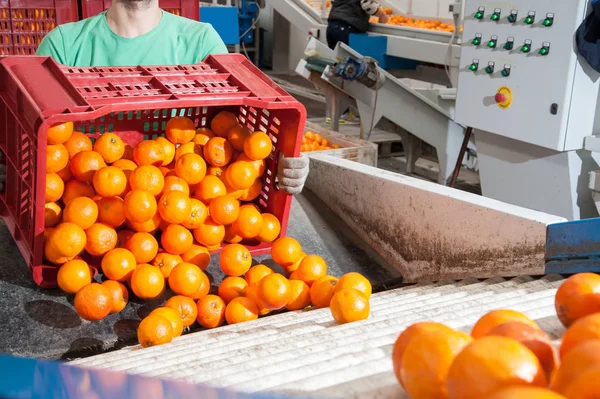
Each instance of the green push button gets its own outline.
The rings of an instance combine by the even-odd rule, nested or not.
[[[490,48],[496,48],[497,43],[495,39],[494,41],[493,39],[489,41],[487,46]]]
[[[510,70],[509,68],[505,68],[501,71],[501,75],[504,77],[508,77],[510,74]]]
[[[496,12],[495,13],[491,15],[490,19],[493,21],[499,21],[500,17],[500,14]]]
[[[514,47],[514,42],[510,41],[506,43],[505,42],[504,49],[507,50],[512,50]]]
[[[481,39],[477,37],[476,38],[475,37],[471,43],[475,46],[479,46],[481,43]]]
[[[494,71],[494,67],[493,65],[489,65],[485,68],[485,72],[488,74],[492,74]]]
[[[507,17],[507,18],[510,23],[515,23],[517,20],[517,14],[512,14]]]
[[[477,11],[475,14],[475,18],[480,20],[483,19],[484,14],[483,13],[482,11]]]
[[[553,24],[553,20],[550,18],[546,18],[543,22],[543,26],[548,27],[552,26]]]
[[[532,16],[527,16],[525,19],[525,23],[529,25],[533,24],[534,22],[534,17]]]
[[[531,50],[531,49],[530,45],[526,44],[521,47],[521,52],[525,53],[529,53]]]
[[[539,54],[543,56],[544,56],[548,55],[549,51],[549,48],[545,46],[543,47],[539,50]]]
[[[476,72],[478,69],[478,64],[474,63],[472,63],[469,67],[470,70],[474,72]]]

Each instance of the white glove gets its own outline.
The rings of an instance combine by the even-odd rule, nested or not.
[[[279,160],[278,167],[278,176],[277,174],[278,188],[290,195],[294,195],[299,194],[302,190],[309,172],[309,160],[307,156],[303,154],[296,158],[287,158],[282,155]]]

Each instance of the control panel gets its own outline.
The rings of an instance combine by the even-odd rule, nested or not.
[[[599,75],[589,67],[585,61],[579,59],[575,42],[575,32],[586,16],[589,0],[522,0],[485,2],[480,0],[466,0],[455,118],[456,122],[478,129],[559,151],[583,149],[583,138],[592,134],[598,101]]]

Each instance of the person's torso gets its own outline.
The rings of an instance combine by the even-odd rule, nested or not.
[[[361,8],[361,0],[334,0],[330,12],[328,19],[347,23],[362,32],[366,32],[368,28],[370,16]]]
[[[65,56],[67,65],[80,66],[111,66],[193,64],[202,60],[199,47],[203,33],[206,26],[195,21],[164,12],[161,21],[158,26],[151,31],[141,36],[134,38],[124,38],[114,33],[110,28],[104,12],[98,15],[79,22],[60,26],[64,42]]]

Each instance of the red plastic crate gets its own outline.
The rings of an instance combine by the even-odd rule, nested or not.
[[[159,7],[164,10],[174,14],[198,21],[199,21],[199,1],[195,0],[159,0]],[[82,12],[82,18],[86,18],[94,16],[102,12],[110,7],[112,3],[112,0],[81,0],[80,5]]]
[[[57,25],[78,21],[78,9],[77,0],[0,0],[0,55],[33,55],[45,35]]]
[[[23,255],[36,283],[43,287],[55,287],[57,266],[43,265],[46,144],[48,127],[55,123],[73,121],[77,129],[95,139],[105,132],[115,132],[132,146],[144,139],[153,138],[161,134],[168,119],[176,115],[185,115],[192,119],[198,127],[207,126],[218,111],[228,110],[238,115],[240,121],[255,131],[262,130],[272,138],[274,145],[273,153],[266,159],[266,171],[263,177],[263,190],[256,202],[262,210],[276,215],[281,220],[282,236],[286,232],[292,197],[274,187],[279,155],[298,156],[306,118],[305,107],[280,88],[241,54],[209,56],[204,63],[186,66],[77,68],[60,66],[49,57],[6,57],[0,61],[0,149],[6,154],[7,176],[5,192],[0,194],[0,213]],[[248,246],[254,255],[269,253],[270,244]]]

